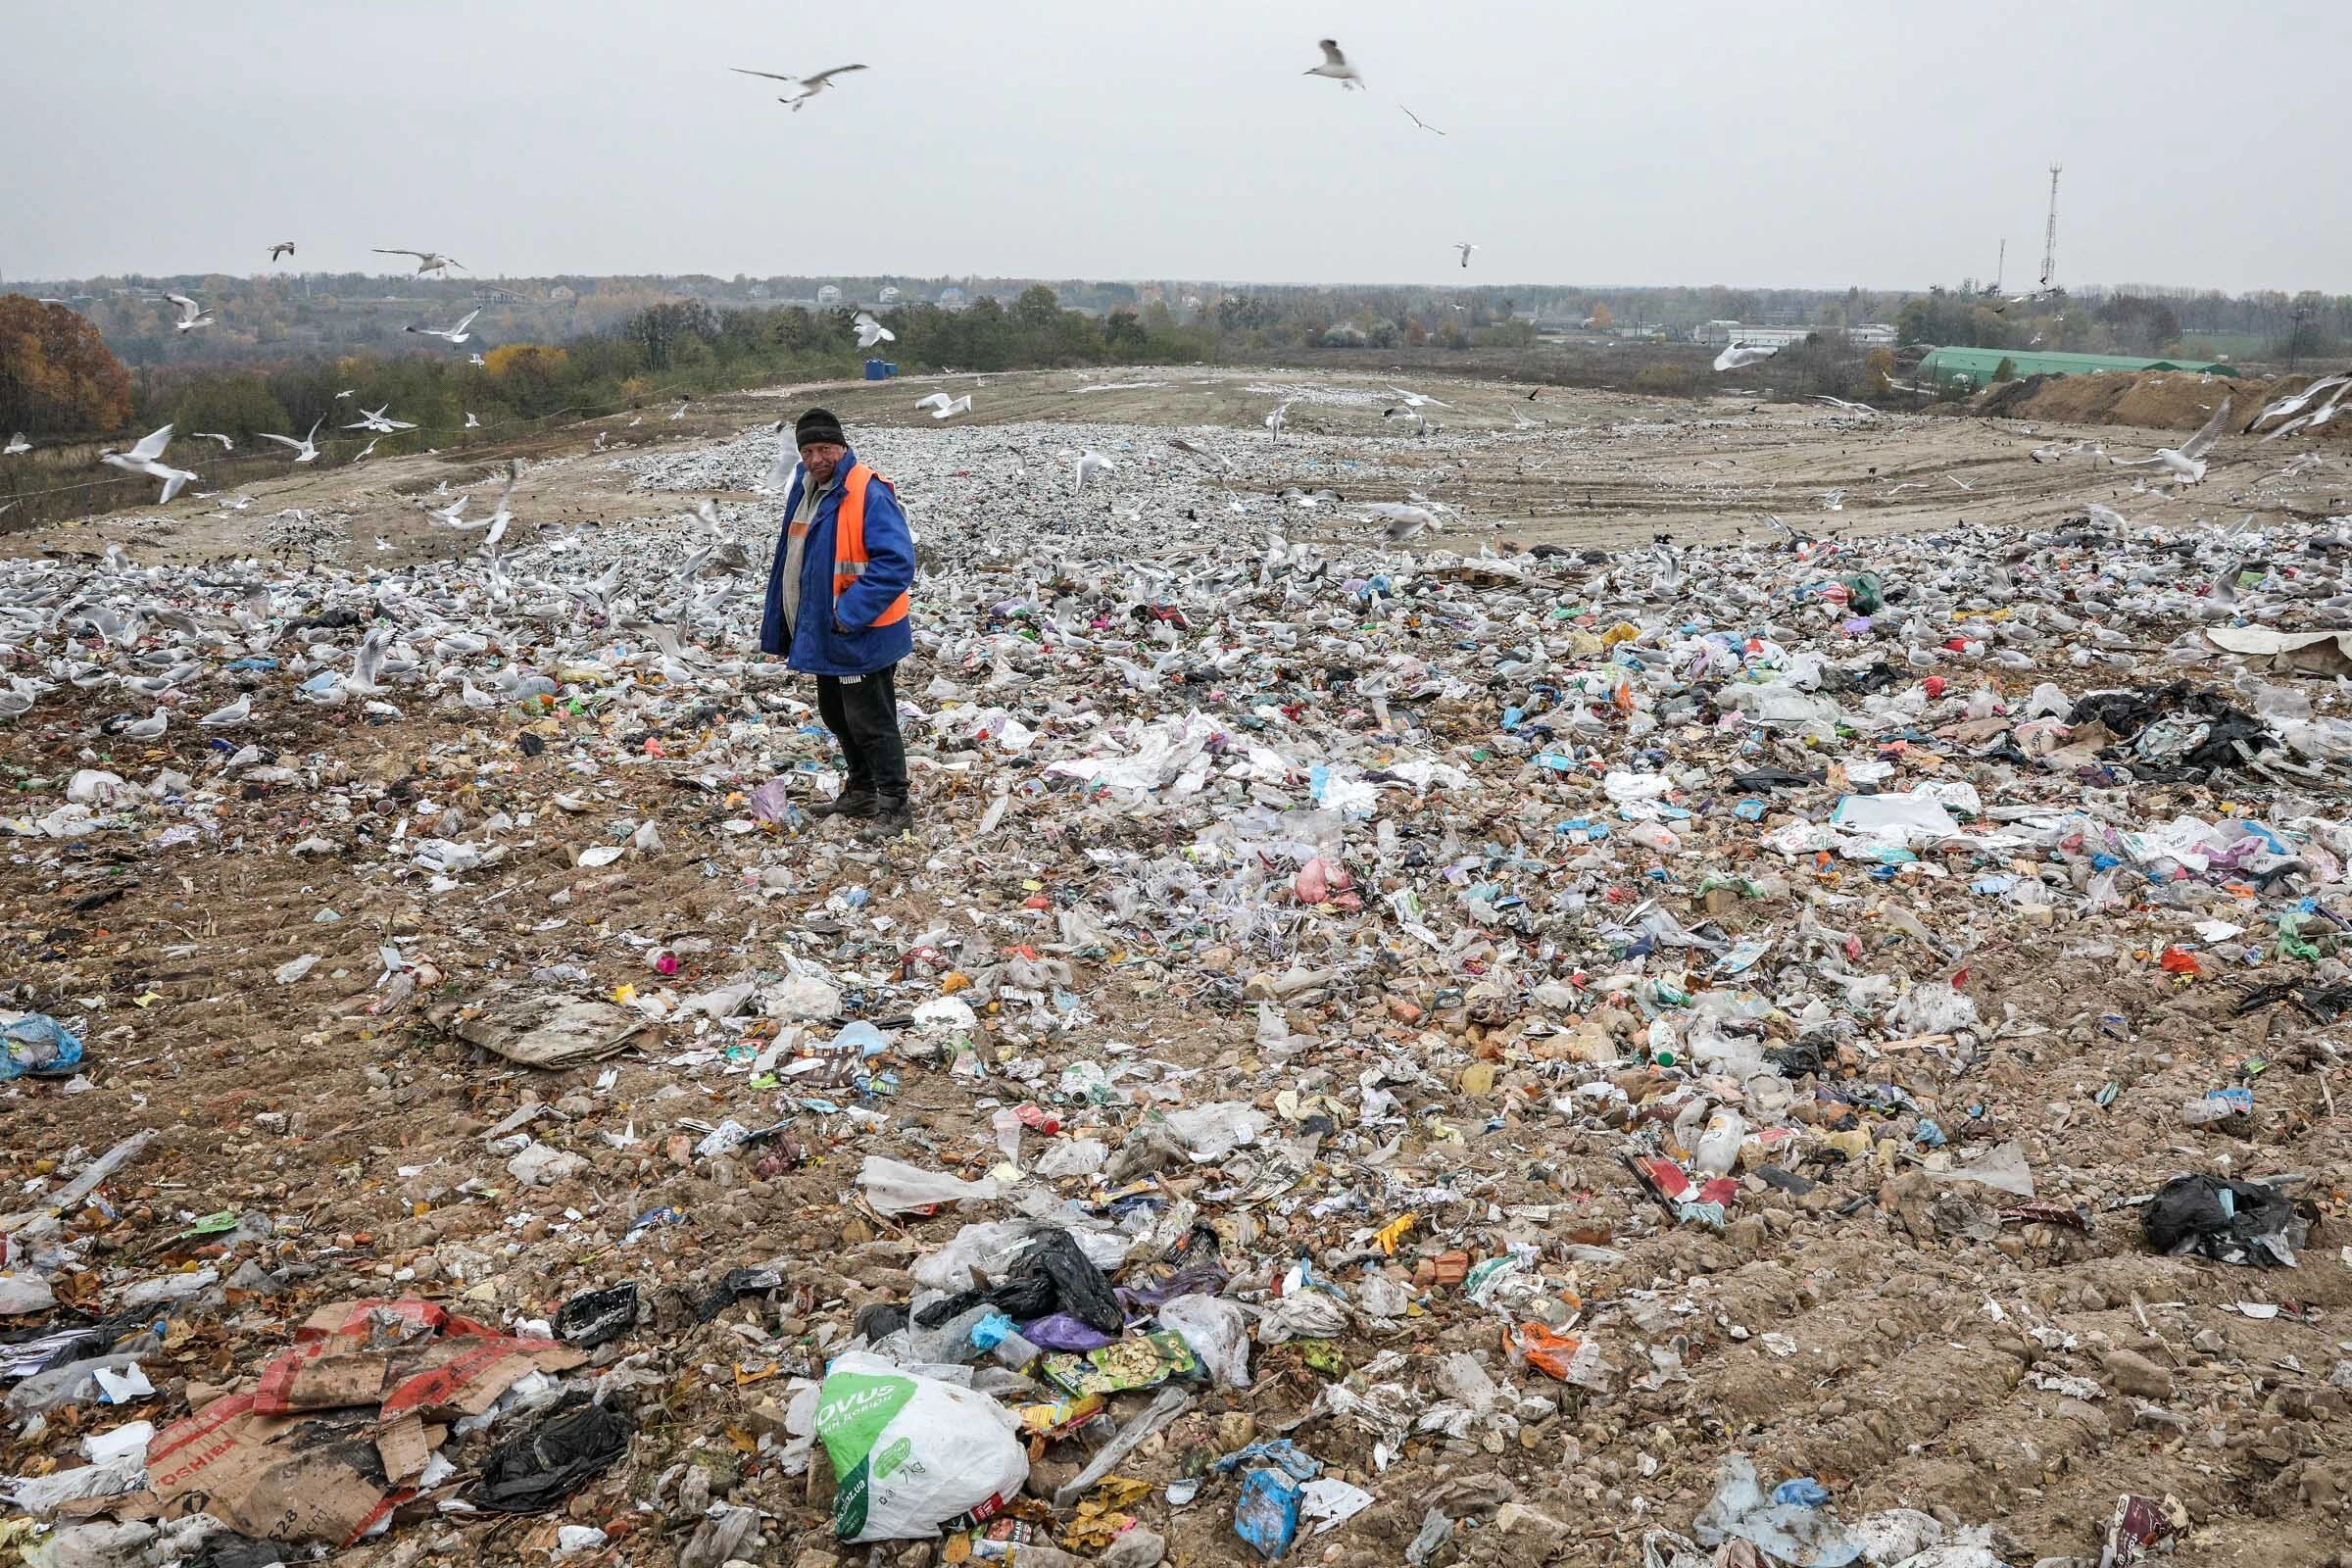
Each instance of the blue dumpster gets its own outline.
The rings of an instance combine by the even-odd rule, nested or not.
[[[894,377],[898,370],[897,364],[876,359],[868,359],[864,365],[864,378],[872,382]]]

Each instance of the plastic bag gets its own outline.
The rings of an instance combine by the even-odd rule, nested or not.
[[[1191,1295],[1174,1298],[1159,1306],[1157,1317],[1163,1327],[1178,1334],[1193,1350],[1217,1386],[1233,1390],[1249,1386],[1249,1327],[1245,1313],[1237,1303],[1207,1295]]]
[[[25,1075],[63,1074],[72,1071],[82,1059],[83,1042],[56,1019],[40,1013],[0,1013],[0,1082]]]
[[[2169,1256],[2195,1252],[2222,1262],[2295,1265],[2295,1250],[2308,1238],[2308,1226],[2296,1212],[2292,1201],[2277,1189],[2258,1183],[2185,1174],[2164,1183],[2144,1205],[2141,1217],[2143,1232],[2150,1245]]]
[[[475,1499],[483,1508],[505,1512],[541,1512],[565,1497],[622,1457],[636,1429],[631,1416],[592,1403],[584,1403],[552,1415],[532,1429],[499,1445],[487,1458]]]
[[[1004,1281],[991,1289],[969,1291],[926,1306],[915,1314],[916,1324],[934,1328],[985,1301],[992,1302],[1011,1317],[1024,1322],[1059,1312],[1068,1314],[1103,1335],[1117,1337],[1125,1328],[1125,1313],[1102,1271],[1094,1264],[1067,1230],[1054,1229],[1037,1236],[1017,1259]]]
[[[851,1352],[836,1358],[819,1388],[814,1427],[831,1459],[837,1479],[832,1523],[837,1539],[849,1543],[932,1538],[953,1521],[978,1522],[996,1514],[1018,1494],[1028,1475],[1028,1459],[992,1397],[980,1393],[904,1372],[877,1357]]]
[[[559,1310],[554,1325],[557,1337],[581,1348],[594,1348],[619,1336],[635,1325],[639,1299],[638,1287],[632,1281],[606,1290],[583,1292],[567,1299]]]
[[[907,1212],[949,1202],[994,1200],[1002,1195],[994,1180],[967,1181],[877,1155],[866,1155],[856,1180],[876,1212],[886,1215]]]

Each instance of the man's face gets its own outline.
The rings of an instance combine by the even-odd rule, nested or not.
[[[838,443],[826,442],[814,442],[800,448],[801,459],[811,480],[819,484],[827,482],[847,452],[846,447]]]

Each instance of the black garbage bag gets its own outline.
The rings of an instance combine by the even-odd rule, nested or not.
[[[858,1309],[853,1318],[853,1333],[873,1344],[908,1327],[909,1313],[906,1306],[888,1302],[872,1302]]]
[[[2144,1205],[2141,1216],[2143,1232],[2151,1246],[2167,1255],[2200,1254],[2222,1262],[2294,1265],[2295,1251],[2308,1238],[2309,1226],[2290,1199],[2277,1189],[2258,1183],[2185,1174],[2164,1183]]]
[[[773,1269],[736,1269],[730,1271],[710,1293],[700,1300],[695,1309],[698,1321],[707,1323],[714,1319],[743,1296],[768,1293],[782,1286],[781,1272]]]
[[[634,1326],[639,1306],[639,1288],[632,1282],[598,1291],[583,1292],[567,1299],[559,1310],[554,1325],[557,1337],[579,1348],[594,1348],[614,1339]]]
[[[558,1406],[531,1430],[503,1442],[488,1455],[474,1501],[485,1509],[516,1513],[545,1511],[621,1458],[636,1428],[632,1416],[588,1401],[584,1395]]]
[[[1058,1312],[1067,1313],[1101,1333],[1116,1337],[1124,1334],[1125,1316],[1107,1277],[1086,1255],[1070,1232],[1056,1229],[1042,1233],[1017,1259],[1005,1281],[992,1289],[966,1292],[938,1302],[916,1315],[915,1321],[924,1328],[936,1327],[986,1301],[1017,1321],[1026,1322]]]

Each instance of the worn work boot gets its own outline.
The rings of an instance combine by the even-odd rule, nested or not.
[[[823,818],[837,816],[860,819],[874,817],[879,806],[877,795],[869,790],[845,790],[832,801],[815,803],[806,809],[811,818]]]
[[[906,797],[880,799],[869,819],[858,832],[861,839],[877,841],[890,839],[911,828],[913,821],[910,800]]]

